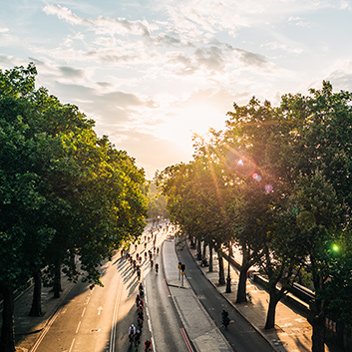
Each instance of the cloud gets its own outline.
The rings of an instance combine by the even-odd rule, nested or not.
[[[89,19],[78,16],[69,9],[60,5],[47,5],[42,8],[45,14],[58,16],[56,17],[67,22],[73,25],[78,25],[85,26],[89,27],[91,31],[101,34],[104,33],[112,34],[116,33],[121,34],[123,33],[128,34],[150,36],[150,31],[158,27],[154,24],[150,24],[145,20],[130,21],[124,18],[112,18],[100,16],[95,19]]]
[[[344,90],[352,91],[352,61],[348,60],[338,60],[338,62],[336,62],[332,68],[331,72],[325,79],[331,82],[333,86],[333,87],[337,87]],[[318,82],[319,86],[322,82]]]
[[[140,98],[134,94],[117,91],[118,92],[113,92],[100,95],[100,100],[102,101],[109,102],[113,102],[124,107],[133,106],[143,106],[152,108],[156,106],[154,102],[150,100],[144,101]]]
[[[84,20],[75,14],[69,9],[60,5],[45,5],[43,8],[44,13],[48,14],[49,15],[54,15],[58,17],[58,18],[67,22],[74,25],[82,25],[87,24]]]
[[[65,78],[83,78],[84,76],[84,71],[80,69],[76,69],[68,66],[59,66],[58,68]]]
[[[37,66],[45,66],[45,65],[44,61],[38,59],[30,56],[27,58]]]
[[[13,58],[12,56],[0,55],[0,63],[7,65],[13,65],[14,61],[13,62]]]
[[[1,33],[5,33],[9,32],[9,28],[5,27],[0,27],[0,35]]]
[[[241,49],[235,49],[240,53],[241,59],[244,63],[245,63],[249,65],[257,66],[261,67],[266,65],[268,63],[267,59],[263,56],[262,55],[251,52]]]
[[[261,45],[261,46],[265,48],[269,48],[271,50],[279,50],[284,51],[290,53],[297,54],[301,54],[303,51],[303,49],[298,47],[294,47],[281,42],[275,41],[271,41],[266,43]]]
[[[90,51],[86,53],[86,57],[94,58],[107,63],[130,63],[134,61],[137,57],[137,55],[130,55],[122,54],[124,55],[118,54],[117,55],[116,50],[112,49],[106,49],[102,48],[104,49]]]
[[[214,46],[212,46],[208,48],[199,48],[195,51],[195,55],[199,64],[202,65],[211,70],[221,70],[224,66],[224,61],[223,54],[222,50],[218,47]]]
[[[137,123],[143,118],[142,111],[145,113],[146,111],[155,109],[158,105],[154,100],[143,98],[134,94],[120,91],[114,91],[103,93],[100,90],[93,87],[77,84],[68,83],[56,81],[56,82],[53,88],[54,95],[56,91],[60,92],[60,95],[63,102],[69,102],[77,104],[81,110],[94,119],[100,124],[116,124]],[[105,87],[110,85],[103,84]],[[98,87],[102,86],[98,83]]]
[[[293,24],[298,27],[310,28],[311,27],[311,23],[298,16],[290,16],[288,20],[288,22]]]

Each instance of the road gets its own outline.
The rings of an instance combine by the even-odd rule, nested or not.
[[[165,280],[163,270],[159,270],[158,275],[155,271],[151,271],[146,277],[145,284],[147,295],[147,307],[149,307],[149,311],[155,344],[156,344],[156,350],[161,352],[164,351],[168,351],[189,352],[183,339],[183,328],[178,315],[175,310],[171,296]],[[161,257],[159,256],[156,261],[161,269]]]
[[[55,352],[59,351],[72,352],[102,352],[133,351],[128,341],[128,328],[132,322],[136,323],[136,311],[135,302],[138,283],[136,276],[132,271],[130,263],[125,259],[116,255],[111,262],[106,263],[102,268],[102,280],[104,287],[96,287],[90,290],[87,284],[81,283],[76,284],[68,293],[64,300],[64,304],[56,312],[30,352]],[[142,276],[146,289],[146,310],[142,339],[143,343],[147,338],[152,338],[157,351],[173,350],[183,352],[188,352],[183,337],[181,324],[174,307],[167,287],[161,266],[161,254],[155,257],[160,269],[158,274],[150,270],[149,260],[144,260],[144,252],[153,248],[153,239],[149,240],[145,249],[144,242],[138,246],[136,251],[133,245],[131,252],[134,258],[137,252],[143,256],[142,269]],[[156,234],[156,245],[160,246],[167,232],[159,230]],[[147,228],[143,239],[150,234]]]
[[[180,260],[186,265],[187,278],[188,278],[192,288],[207,311],[208,313],[215,322],[236,352],[273,352],[273,348],[269,344],[226,300],[203,275],[191,256],[188,250],[185,248],[178,252]],[[230,316],[231,322],[227,330],[224,329],[221,324],[221,312],[223,308],[228,311]]]
[[[32,349],[31,352],[55,352],[59,351],[78,352],[82,351],[107,352],[113,352],[118,350],[127,344],[127,338],[126,333],[130,324],[133,319],[134,297],[133,290],[137,283],[131,272],[125,262],[115,257],[115,262],[109,262],[102,268],[104,272],[102,279],[104,287],[96,287],[90,291],[86,284],[80,283],[74,286],[65,299],[64,304],[57,312],[54,316],[49,328],[45,334]]]

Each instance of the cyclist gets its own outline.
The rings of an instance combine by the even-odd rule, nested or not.
[[[141,329],[137,328],[136,331],[134,338],[134,343],[136,347],[139,346],[142,332]]]
[[[146,340],[145,342],[145,346],[144,351],[147,352],[151,352],[152,350],[152,342],[150,340]]]
[[[136,328],[134,324],[132,323],[130,326],[128,331],[129,339],[130,342],[133,342],[134,337],[136,332]]]
[[[222,323],[226,330],[230,322],[229,315],[228,310],[227,312],[224,308],[222,311]]]

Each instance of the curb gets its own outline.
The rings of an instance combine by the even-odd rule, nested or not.
[[[235,304],[231,301],[222,293],[217,290],[217,286],[209,279],[208,278],[205,272],[200,268],[189,247],[188,240],[187,242],[187,246],[186,246],[189,253],[196,264],[199,270],[212,285],[226,300],[232,307],[234,307],[238,314],[239,314],[252,326],[254,330],[258,332],[273,349],[278,352],[283,352],[282,350],[278,349],[278,346],[273,345],[258,327],[255,325],[245,316],[240,312]],[[229,262],[228,263],[233,267]]]

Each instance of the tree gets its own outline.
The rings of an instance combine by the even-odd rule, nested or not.
[[[3,321],[0,346],[0,352],[14,352],[13,301],[13,291],[34,275],[35,285],[31,315],[41,315],[40,295],[42,270],[45,266],[53,270],[47,272],[47,277],[53,280],[55,295],[60,295],[61,266],[71,280],[77,280],[80,274],[82,279],[95,284],[101,284],[99,266],[105,258],[109,258],[124,239],[140,236],[145,224],[144,219],[147,210],[144,171],[135,167],[134,160],[126,152],[115,150],[106,137],[98,138],[93,129],[94,124],[73,105],[60,103],[56,97],[50,96],[45,88],[35,89],[36,68],[31,64],[26,68],[20,67],[0,73],[0,216],[0,292],[4,298]],[[81,271],[77,270],[75,257],[79,258]]]

